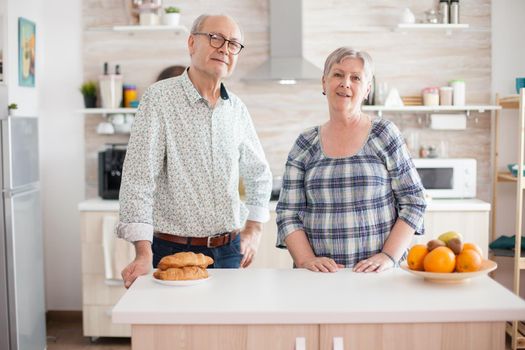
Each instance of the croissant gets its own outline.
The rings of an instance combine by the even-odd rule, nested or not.
[[[170,268],[177,268],[187,266],[197,266],[202,268],[206,268],[209,265],[213,264],[213,259],[201,253],[196,254],[192,252],[182,252],[172,255],[166,256],[161,259],[157,267],[161,270],[166,270]]]
[[[161,280],[193,280],[207,278],[209,273],[204,269],[196,266],[186,266],[188,267],[176,268],[169,268],[163,271],[162,270],[158,270],[154,272],[154,277]]]

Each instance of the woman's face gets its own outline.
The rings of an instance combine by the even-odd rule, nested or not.
[[[368,94],[370,90],[370,83],[368,83],[364,73],[363,62],[358,58],[348,57],[343,59],[340,63],[333,64],[327,76],[323,76],[322,82],[323,84],[323,91],[325,91],[331,109],[338,111],[354,113],[360,110],[361,105],[364,99]]]

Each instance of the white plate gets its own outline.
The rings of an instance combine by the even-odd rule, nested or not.
[[[472,278],[484,275],[489,273],[497,268],[497,264],[493,261],[489,260],[483,260],[480,270],[473,272],[464,272],[442,273],[436,273],[412,270],[408,268],[406,261],[403,262],[400,267],[404,270],[409,272],[417,276],[422,277],[426,280],[434,282],[445,283],[460,283],[468,281]]]
[[[203,283],[204,283],[210,280],[212,276],[210,275],[206,278],[202,279],[190,280],[178,280],[174,281],[170,280],[162,280],[156,279],[152,274],[151,277],[155,282],[163,285],[172,286],[188,286],[197,285]]]

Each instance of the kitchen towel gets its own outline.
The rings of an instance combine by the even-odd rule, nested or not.
[[[118,218],[113,215],[107,215],[103,217],[102,224],[102,232],[103,234],[102,241],[104,260],[104,264],[105,280],[122,280],[121,271],[132,261],[134,254],[134,248],[132,244],[122,239],[117,238],[115,232],[115,228],[118,223]]]

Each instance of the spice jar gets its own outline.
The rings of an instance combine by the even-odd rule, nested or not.
[[[136,85],[125,84],[123,87],[124,93],[124,107],[128,108],[132,106],[132,102],[137,100],[137,90]]]
[[[438,106],[439,104],[439,89],[436,87],[428,87],[422,90],[423,104],[426,106]]]

